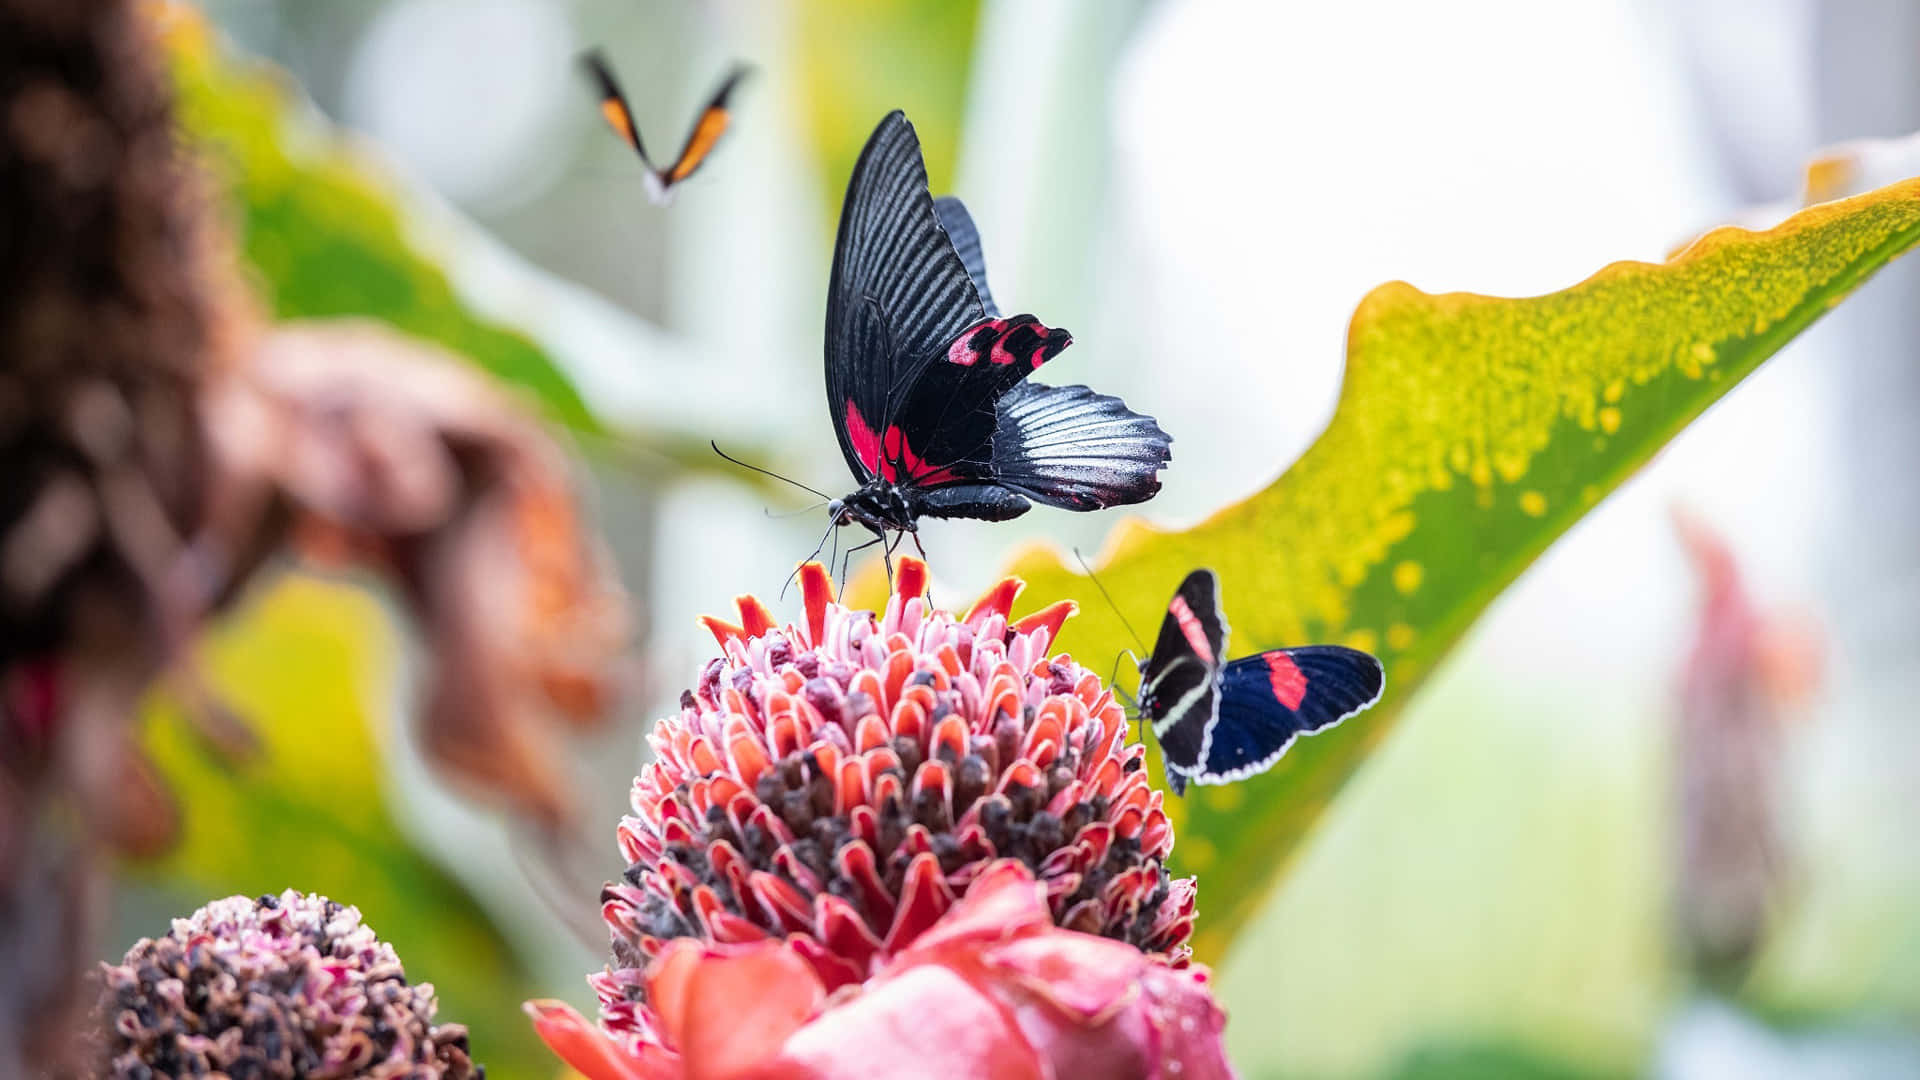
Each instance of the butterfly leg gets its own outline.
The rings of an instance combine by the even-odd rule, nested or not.
[[[893,570],[891,558],[893,552],[907,535],[907,531],[903,530],[896,534],[893,540],[883,547],[883,556],[890,592],[893,582]]]
[[[787,590],[798,576],[802,566],[814,560],[826,546],[830,535],[837,537],[837,530],[841,522],[838,517],[830,519],[827,531],[823,534],[815,549],[788,575],[781,591],[780,597],[783,601]],[[833,557],[829,556],[828,567],[832,565]]]
[[[885,541],[885,534],[876,530],[876,538],[850,548],[846,551],[841,561],[840,585],[843,592],[847,579],[851,558],[855,553]],[[891,567],[889,562],[888,568],[889,576],[889,583],[891,583]]]

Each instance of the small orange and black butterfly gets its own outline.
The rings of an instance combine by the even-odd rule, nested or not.
[[[644,147],[630,107],[602,54],[596,50],[582,56],[581,63],[595,83],[602,115],[610,127],[634,148],[646,169],[645,186],[649,200],[660,206],[670,205],[676,186],[692,175],[705,161],[730,123],[728,100],[738,84],[752,69],[736,64],[728,73],[698,117],[681,151],[670,167],[663,169],[655,166]]]

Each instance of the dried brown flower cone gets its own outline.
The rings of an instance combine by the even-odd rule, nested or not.
[[[289,889],[278,896],[224,898],[174,922],[170,934],[137,942],[118,965],[103,965],[97,1016],[104,1038],[98,1076],[142,1080],[155,1077],[213,1076],[350,1080],[477,1080],[485,1074],[469,1057],[467,1030],[459,1024],[435,1024],[437,1004],[432,984],[409,982],[396,952],[361,921],[358,909]]]

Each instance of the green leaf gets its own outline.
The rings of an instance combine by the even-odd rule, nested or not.
[[[568,378],[528,336],[475,314],[455,293],[445,272],[409,242],[399,195],[376,169],[265,66],[240,62],[220,49],[211,30],[193,13],[175,9],[164,22],[182,121],[188,138],[202,152],[233,206],[241,249],[260,294],[277,318],[360,316],[382,320],[403,331],[437,343],[532,395],[552,419],[584,432],[598,433],[599,425]]]
[[[127,873],[170,894],[210,899],[234,894],[257,895],[292,887],[356,905],[375,932],[395,946],[412,981],[432,981],[440,997],[440,1020],[469,1025],[475,1057],[497,1076],[552,1075],[553,1060],[533,1036],[517,1005],[539,989],[489,918],[468,893],[407,840],[387,802],[380,737],[404,737],[376,729],[377,717],[368,713],[369,688],[392,688],[400,645],[373,597],[351,587],[295,577],[281,581],[222,624],[205,646],[212,680],[221,698],[245,717],[264,743],[259,760],[236,768],[215,760],[172,707],[155,702],[144,724],[147,746],[181,805],[184,826],[178,847],[161,860],[129,867]]]
[[[1302,838],[1367,753],[1380,743],[1426,676],[1502,589],[1553,541],[1704,409],[1878,269],[1920,240],[1920,179],[1802,211],[1768,232],[1716,229],[1664,264],[1616,263],[1569,290],[1529,299],[1427,294],[1401,282],[1379,287],[1364,300],[1351,321],[1345,390],[1329,428],[1275,484],[1184,533],[1124,528],[1099,576],[1136,622],[1151,631],[1180,577],[1198,565],[1220,573],[1235,657],[1278,646],[1331,641],[1374,650],[1385,660],[1389,680],[1382,705],[1337,729],[1298,743],[1270,774],[1236,785],[1190,789],[1187,799],[1168,799],[1177,829],[1176,869],[1203,877],[1198,953],[1216,959],[1279,879]],[[1030,582],[1020,608],[1093,592],[1054,555],[1037,550],[1018,560],[1014,570]],[[1092,663],[1131,643],[1105,604],[1085,604],[1062,643]]]

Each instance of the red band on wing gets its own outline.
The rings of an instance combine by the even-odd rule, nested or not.
[[[894,483],[899,482],[903,475],[913,483],[927,485],[952,482],[961,478],[951,467],[930,465],[912,448],[898,425],[890,425],[883,436],[876,435],[867,423],[854,402],[850,401],[846,405],[847,434],[856,456],[869,473]]]
[[[1269,669],[1270,686],[1276,700],[1288,708],[1297,710],[1308,690],[1308,679],[1285,651],[1275,651],[1264,654],[1264,659]]]
[[[959,479],[958,475],[949,467],[938,467],[928,464],[908,443],[898,425],[890,425],[883,440],[884,457],[881,463],[882,474],[890,481],[897,481],[901,471],[913,482],[924,485],[944,483]]]
[[[869,426],[853,401],[846,402],[846,428],[856,456],[870,474],[878,474],[880,470],[880,440]]]
[[[1212,665],[1215,661],[1214,654],[1204,628],[1183,597],[1176,595],[1170,603],[1169,610],[1190,646],[1205,664]]]

